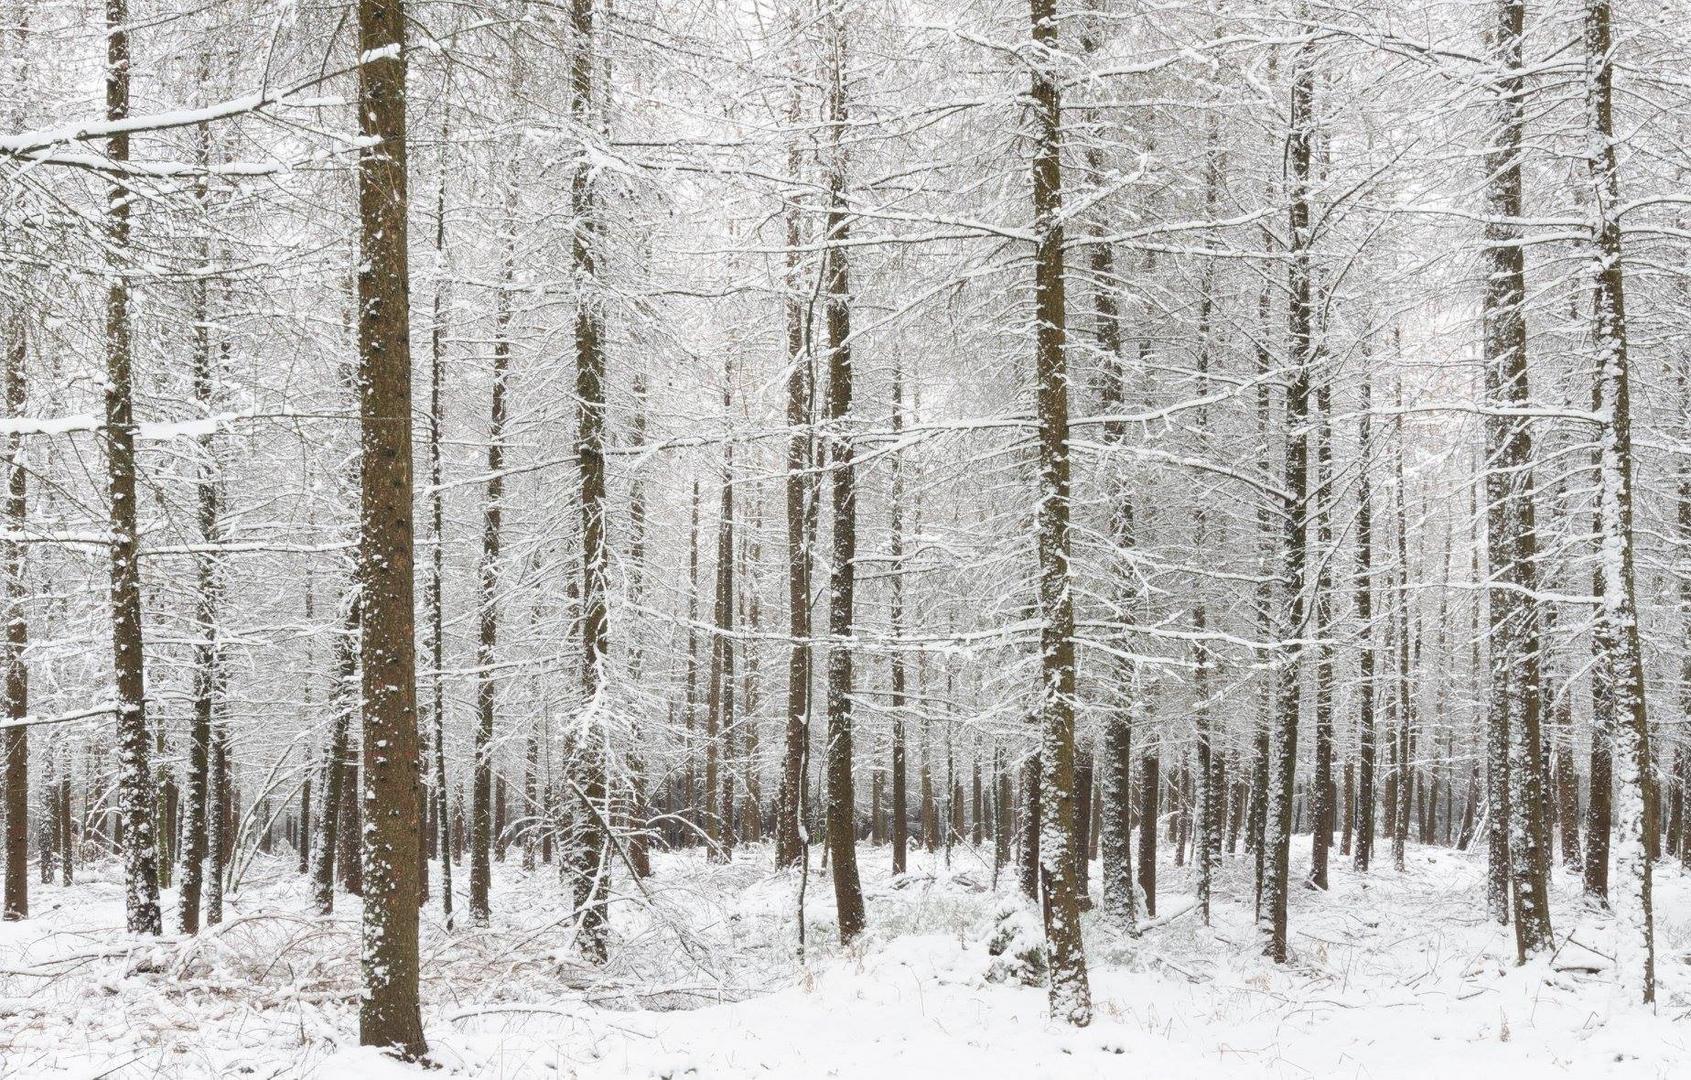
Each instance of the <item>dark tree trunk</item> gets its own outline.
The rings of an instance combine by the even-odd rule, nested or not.
[[[851,701],[853,658],[850,644],[855,599],[857,510],[853,443],[845,427],[851,411],[853,382],[848,251],[849,228],[844,197],[844,129],[848,121],[845,93],[845,28],[838,0],[834,0],[828,113],[832,140],[828,165],[825,262],[826,328],[828,355],[827,439],[832,528],[829,604],[830,645],[827,678],[827,833],[841,942],[850,943],[865,926],[864,904],[855,857]]]
[[[359,580],[363,591],[360,648],[363,685],[363,727],[360,800],[363,805],[363,991],[360,1001],[360,1041],[416,1059],[426,1051],[418,1000],[418,834],[421,811],[416,694],[413,507],[408,266],[404,0],[358,0],[358,49],[367,60],[359,68],[359,130],[369,141],[358,157],[360,252],[358,323],[362,456]]]
[[[504,467],[510,351],[511,290],[514,271],[514,208],[508,198],[505,228],[512,231],[507,239],[500,284],[495,298],[495,329],[481,556],[478,583],[478,631],[476,660],[477,724],[474,735],[473,823],[468,906],[471,925],[487,926],[490,918],[491,848],[494,842],[491,798],[497,691],[492,668],[496,662],[499,631],[499,596],[504,484]]]
[[[27,597],[28,592],[23,545],[12,538],[0,543],[0,568],[6,588],[5,715],[16,726],[7,728],[4,741],[5,797],[5,876],[3,916],[6,920],[24,919],[29,915],[28,843],[29,839],[29,729],[22,725],[29,707],[28,667],[23,656],[28,645]],[[22,436],[13,432],[6,440],[7,501],[5,514],[9,532],[22,532],[26,523],[27,468]],[[6,350],[4,393],[7,418],[20,419],[27,413],[26,374],[27,344],[21,320],[13,331],[15,337]]]
[[[446,191],[448,167],[449,121],[447,113],[442,120],[441,140],[442,154],[436,194],[434,247],[437,276],[434,283],[430,328],[430,403],[428,433],[431,527],[430,573],[425,600],[429,611],[429,653],[432,670],[430,682],[433,737],[433,823],[436,831],[433,846],[440,861],[440,890],[444,923],[449,930],[454,925],[453,864],[444,737],[445,709],[444,558],[445,491],[443,485],[443,442],[446,417],[444,388],[445,366]]]
[[[1594,412],[1598,419],[1598,607],[1592,634],[1610,702],[1594,740],[1611,744],[1616,775],[1615,789],[1617,957],[1621,977],[1645,1005],[1655,1001],[1652,861],[1659,838],[1653,796],[1644,675],[1635,592],[1630,401],[1618,169],[1612,113],[1614,49],[1610,0],[1586,0],[1584,26],[1588,169],[1597,213],[1595,235],[1597,268],[1592,339],[1597,352]]]
[[[1356,689],[1356,797],[1352,817],[1356,823],[1356,840],[1351,848],[1357,872],[1366,872],[1373,857],[1375,794],[1375,637],[1373,630],[1373,489],[1370,482],[1370,467],[1373,462],[1373,372],[1366,370],[1361,375],[1360,389],[1361,399],[1356,410],[1358,433],[1356,480],[1356,634],[1358,638]]]
[[[1491,685],[1488,718],[1490,873],[1487,901],[1495,918],[1504,919],[1512,895],[1518,957],[1522,958],[1553,946],[1544,853],[1538,850],[1544,812],[1543,767],[1539,727],[1541,699],[1539,614],[1536,601],[1538,549],[1534,519],[1533,450],[1529,418],[1523,414],[1530,401],[1528,385],[1525,262],[1518,221],[1524,213],[1521,164],[1526,86],[1522,65],[1525,0],[1496,0],[1486,46],[1499,74],[1490,81],[1493,96],[1485,162],[1484,335],[1482,344],[1485,400],[1494,407],[1485,418],[1486,455],[1487,543],[1491,565],[1489,601]]]
[[[789,429],[785,482],[788,576],[789,643],[785,738],[776,827],[777,866],[796,866],[808,846],[803,818],[805,767],[808,756],[813,658],[811,631],[812,552],[819,508],[814,438],[809,429],[814,415],[814,380],[806,337],[806,315],[799,247],[803,239],[797,201],[789,201],[785,219],[787,248],[785,317],[786,351],[788,362],[786,416]],[[788,174],[797,180],[802,170],[801,148],[796,136],[788,147]],[[788,119],[796,127],[801,117],[800,83],[795,77],[790,93]]]
[[[598,221],[592,170],[584,155],[572,169],[571,206],[573,220],[572,265],[579,293],[574,330],[578,481],[580,486],[582,541],[581,633],[583,700],[601,710],[608,650],[607,597],[609,554],[606,527],[605,429],[606,425],[606,361],[603,343],[603,300],[598,291],[597,268]],[[594,738],[583,747],[577,783],[583,805],[575,871],[575,901],[580,914],[579,945],[587,959],[598,964],[607,960],[609,947],[608,900],[612,835],[603,739]],[[595,51],[597,13],[595,0],[572,0],[571,116],[579,132],[597,134],[595,73],[600,60]]]
[[[320,915],[333,910],[333,892],[339,844],[339,821],[346,775],[350,723],[359,706],[359,691],[356,683],[362,606],[355,580],[349,584],[343,600],[343,626],[335,641],[335,679],[329,702],[332,711],[330,735],[323,752],[322,781],[319,785],[322,805],[312,852],[313,904]]]
[[[124,833],[126,922],[129,933],[157,935],[162,931],[149,752],[150,734],[146,718],[142,606],[137,524],[138,515],[133,404],[130,293],[126,268],[119,266],[108,289],[106,329],[105,435],[110,519],[110,598],[120,772],[118,798]],[[106,116],[109,121],[127,120],[130,106],[130,45],[127,0],[106,0],[107,54],[106,77]],[[121,180],[114,180],[108,193],[107,239],[114,258],[125,258],[130,238],[131,192]],[[129,134],[121,130],[108,139],[107,159],[119,165],[130,160]]]
[[[1313,354],[1313,310],[1310,259],[1310,171],[1314,126],[1314,45],[1306,39],[1295,53],[1288,138],[1289,207],[1288,236],[1290,244],[1288,334],[1289,373],[1285,422],[1287,437],[1285,483],[1288,499],[1282,570],[1290,592],[1282,636],[1289,643],[1281,656],[1270,746],[1264,841],[1263,907],[1258,920],[1266,955],[1282,964],[1287,958],[1287,908],[1301,682],[1302,649],[1294,643],[1303,636],[1306,610],[1309,433],[1307,427]]]
[[[1161,785],[1159,757],[1154,749],[1143,754],[1140,762],[1139,785],[1140,796],[1139,815],[1139,842],[1137,856],[1137,878],[1145,915],[1155,919],[1157,912],[1157,866],[1156,862]]]
[[[906,766],[906,718],[904,713],[906,688],[905,660],[902,651],[894,650],[890,661],[891,695],[889,703],[893,718],[891,760],[892,812],[892,872],[896,875],[907,871],[908,801]],[[889,583],[889,633],[896,639],[901,635],[904,615],[902,569],[903,555],[903,483],[899,454],[891,455],[890,530],[889,541],[892,576]],[[892,397],[892,424],[896,440],[903,427],[902,368],[894,362]]]

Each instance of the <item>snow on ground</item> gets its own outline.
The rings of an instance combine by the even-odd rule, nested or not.
[[[1484,919],[1481,857],[1412,847],[1406,874],[1378,868],[1363,880],[1338,859],[1331,893],[1297,890],[1292,903],[1294,963],[1280,969],[1260,958],[1251,925],[1249,862],[1228,861],[1210,928],[1195,917],[1187,870],[1161,866],[1160,919],[1138,939],[1119,937],[1089,915],[1086,932],[1098,1021],[1078,1032],[1046,1021],[1043,989],[986,982],[986,941],[1011,877],[994,897],[989,864],[960,847],[947,870],[941,857],[913,852],[911,874],[890,880],[886,848],[860,851],[871,923],[863,942],[845,951],[833,943],[831,882],[813,871],[807,893],[808,960],[798,957],[793,913],[798,876],[773,874],[767,848],[739,852],[731,866],[707,863],[696,853],[660,855],[646,898],[621,890],[614,918],[621,944],[605,970],[585,966],[573,955],[569,903],[553,868],[524,873],[513,860],[497,866],[493,926],[447,932],[432,901],[423,931],[425,1022],[437,1071],[395,1064],[356,1046],[357,903],[342,895],[334,918],[309,916],[305,884],[283,861],[264,861],[234,895],[225,925],[195,940],[136,941],[125,934],[116,864],[85,868],[74,887],[34,885],[34,919],[0,926],[0,1077],[411,1078],[433,1075],[497,1078],[965,1077],[974,1080],[1109,1077],[1691,1077],[1691,908],[1691,876],[1665,863],[1656,877],[1660,1002],[1654,1015],[1619,995],[1608,967],[1612,930],[1577,901],[1578,882],[1558,875],[1556,957],[1515,969],[1511,931]]]

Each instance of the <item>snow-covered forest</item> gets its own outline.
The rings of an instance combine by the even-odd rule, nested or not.
[[[0,817],[0,1077],[488,1077],[1685,1076],[1691,1069],[1691,202],[1691,7],[1682,0],[967,0],[0,0]]]

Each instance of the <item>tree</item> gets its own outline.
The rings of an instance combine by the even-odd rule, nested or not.
[[[578,846],[575,897],[580,919],[580,948],[589,959],[600,963],[608,958],[609,849],[614,841],[608,830],[605,668],[608,646],[607,611],[608,542],[606,536],[605,428],[606,420],[606,360],[604,352],[602,298],[598,292],[596,242],[597,223],[593,173],[585,143],[572,171],[571,196],[572,231],[571,262],[577,293],[574,327],[578,478],[581,502],[582,617],[581,622],[583,697],[591,719],[578,785],[585,820]],[[580,133],[595,132],[595,0],[571,0],[570,23],[573,49],[570,70],[570,115]]]
[[[426,1052],[418,995],[418,870],[416,856],[421,809],[416,692],[409,302],[405,23],[405,0],[361,0],[357,5],[360,131],[367,141],[359,153],[357,174],[361,264],[357,280],[360,412],[362,444],[359,582],[361,586],[362,750],[364,899],[360,1041],[414,1060]]]
[[[156,935],[162,932],[149,753],[151,735],[147,723],[139,553],[134,411],[132,390],[133,362],[129,280],[123,267],[118,267],[107,292],[106,341],[105,435],[110,516],[110,597],[120,761],[119,802],[124,835],[127,928],[131,933]],[[105,78],[107,120],[116,124],[130,117],[130,43],[126,0],[106,0],[107,52]],[[107,232],[111,251],[121,259],[130,244],[131,192],[115,173],[108,195]],[[119,126],[108,140],[107,156],[120,167],[130,156],[130,134]]]
[[[1030,62],[1034,125],[1032,172],[1035,317],[1035,392],[1038,435],[1038,485],[1035,530],[1040,569],[1038,596],[1041,621],[1039,706],[1041,778],[1038,794],[1042,821],[1039,846],[1049,973],[1051,1016],[1079,1027],[1091,1023],[1092,1009],[1080,923],[1080,903],[1075,862],[1075,622],[1070,543],[1069,377],[1064,349],[1067,324],[1061,160],[1062,98],[1056,63],[1059,30],[1055,0],[1030,0],[1032,47]]]
[[[477,724],[474,735],[475,761],[472,794],[472,834],[469,891],[469,917],[472,925],[487,926],[490,918],[491,856],[494,839],[493,762],[497,691],[493,671],[498,643],[501,536],[504,494],[508,380],[510,359],[510,327],[516,236],[513,187],[507,197],[504,218],[504,261],[495,302],[495,329],[478,601],[477,686]]]
[[[29,705],[28,667],[24,657],[30,636],[26,605],[29,587],[22,545],[13,538],[0,543],[0,569],[6,588],[5,715],[9,723],[3,740],[5,759],[5,881],[0,913],[8,921],[29,916],[28,844],[29,840],[29,741],[26,721]],[[6,440],[7,529],[20,532],[27,518],[27,462],[22,437],[14,432]],[[20,320],[5,351],[4,389],[7,417],[21,418],[27,407],[27,338]]]
[[[1485,242],[1483,247],[1485,332],[1482,343],[1485,400],[1495,407],[1485,418],[1486,455],[1487,543],[1490,558],[1489,627],[1491,678],[1488,744],[1491,877],[1487,903],[1499,919],[1511,894],[1519,959],[1552,946],[1545,852],[1539,850],[1544,801],[1540,731],[1539,622],[1536,607],[1538,549],[1533,509],[1532,440],[1527,418],[1518,412],[1528,401],[1525,259],[1516,222],[1524,213],[1521,164],[1526,86],[1522,65],[1524,0],[1496,0],[1487,39],[1490,60],[1500,71],[1491,84],[1484,190]],[[1509,866],[1507,886],[1499,867]]]
[[[857,870],[852,765],[852,710],[853,658],[850,643],[855,606],[857,504],[852,440],[845,428],[852,406],[853,368],[848,247],[850,228],[846,207],[844,129],[847,123],[844,16],[841,0],[829,0],[830,33],[828,78],[829,158],[826,164],[826,191],[824,275],[827,364],[826,448],[832,526],[829,576],[826,775],[827,835],[841,943],[851,943],[865,926],[864,903]]]
[[[1280,964],[1288,960],[1287,915],[1291,831],[1301,696],[1301,639],[1308,609],[1307,550],[1310,385],[1314,350],[1311,269],[1311,164],[1314,129],[1315,48],[1312,39],[1304,38],[1294,52],[1288,137],[1288,380],[1285,423],[1288,434],[1285,466],[1286,514],[1282,572],[1290,593],[1282,636],[1284,654],[1278,667],[1278,695],[1269,746],[1269,769],[1264,840],[1263,900],[1267,912],[1258,912],[1265,954]]]
[[[199,930],[201,897],[208,847],[208,806],[214,811],[221,803],[214,797],[211,782],[215,714],[220,707],[222,652],[219,640],[220,559],[214,550],[219,542],[219,480],[213,436],[207,433],[199,438],[198,525],[206,550],[197,559],[195,675],[188,775],[183,791],[185,805],[178,904],[178,926],[182,933],[193,934]],[[196,403],[209,419],[215,408],[215,374],[209,328],[208,283],[202,279],[194,283],[192,297],[194,310],[193,380]],[[202,123],[195,131],[201,164],[209,164],[210,128]],[[203,178],[197,183],[196,198],[203,208],[206,201],[206,184]]]
[[[1624,963],[1620,976],[1647,1005],[1656,1000],[1651,847],[1656,834],[1646,802],[1650,763],[1644,672],[1637,617],[1633,521],[1633,459],[1620,194],[1613,117],[1613,71],[1615,60],[1611,7],[1608,0],[1585,0],[1583,32],[1586,74],[1587,168],[1591,187],[1596,265],[1592,339],[1597,353],[1594,410],[1598,426],[1598,608],[1593,634],[1604,690],[1612,699],[1605,711],[1607,724],[1593,735],[1609,744],[1618,770],[1616,790],[1616,871],[1623,894],[1618,958]]]

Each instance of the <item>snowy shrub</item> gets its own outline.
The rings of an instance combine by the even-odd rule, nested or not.
[[[991,959],[986,974],[989,982],[1019,982],[1028,986],[1044,986],[1047,972],[1047,962],[1043,929],[1038,915],[1030,909],[1014,902],[1006,902],[999,907],[994,919],[994,927],[988,942],[988,952]]]

